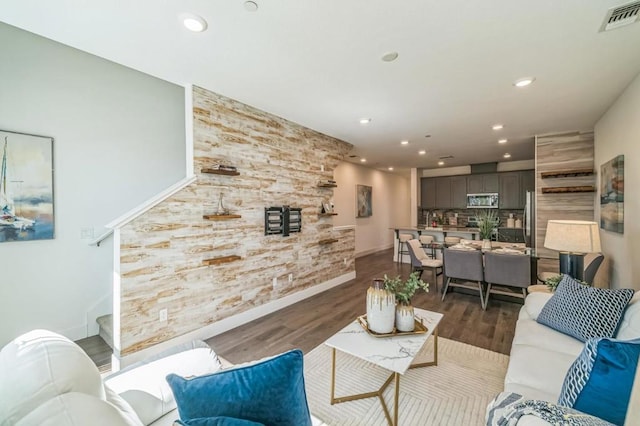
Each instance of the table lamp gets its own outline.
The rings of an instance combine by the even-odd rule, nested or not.
[[[555,250],[560,251],[560,273],[569,275],[574,278],[579,280],[583,280],[584,265],[584,254],[589,253],[601,252],[601,249],[598,224],[596,222],[569,220],[549,220],[547,224],[546,236],[543,247]]]

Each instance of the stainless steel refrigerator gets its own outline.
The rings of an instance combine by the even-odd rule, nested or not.
[[[526,246],[531,247],[535,249],[536,240],[535,221],[535,191],[526,191],[526,197],[525,208],[523,216],[523,228]]]

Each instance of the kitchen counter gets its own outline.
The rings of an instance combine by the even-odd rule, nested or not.
[[[479,228],[473,228],[453,226],[444,225],[437,227],[423,226],[398,226],[390,228],[389,229],[394,231],[395,236],[394,241],[394,261],[397,261],[398,241],[399,235],[403,230],[403,233],[411,233],[418,236],[423,235],[433,235],[435,241],[443,242],[445,237],[450,236],[458,236],[462,238],[476,240],[479,233]],[[410,262],[409,256],[403,256],[402,262]]]

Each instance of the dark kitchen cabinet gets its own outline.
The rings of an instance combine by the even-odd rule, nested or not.
[[[434,178],[421,178],[421,206],[424,208],[432,209],[436,208],[436,183]]]
[[[502,242],[515,243],[525,243],[524,233],[522,228],[498,228],[498,241]]]
[[[499,181],[497,173],[491,173],[489,174],[483,174],[469,175],[467,178],[467,193],[471,194],[478,193],[499,193]]]
[[[466,208],[467,204],[467,176],[451,176],[451,208],[462,209]]]
[[[499,174],[499,208],[504,209],[519,209],[523,208],[522,201],[525,198],[520,194],[522,193],[521,186],[521,172],[508,172]]]
[[[436,208],[450,208],[452,204],[451,189],[451,177],[439,177],[435,178],[436,194]]]

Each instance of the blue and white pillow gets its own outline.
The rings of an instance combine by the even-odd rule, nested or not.
[[[596,416],[614,424],[622,426],[624,423],[640,355],[640,339],[630,340],[619,340],[604,338],[590,339],[586,344],[582,352],[567,372],[559,399],[558,404],[562,405]]]
[[[565,334],[569,335],[584,342],[591,338],[606,337],[614,337],[625,310],[634,293],[633,289],[608,289],[596,288],[583,285],[576,281],[568,275],[564,275],[554,294],[541,311],[537,319],[538,323],[545,325]]]

